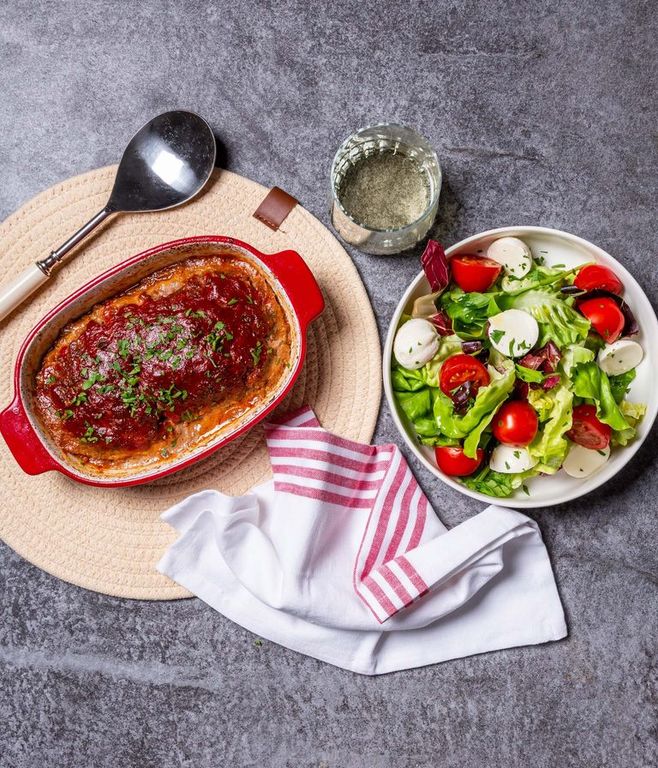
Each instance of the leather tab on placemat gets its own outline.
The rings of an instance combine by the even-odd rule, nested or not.
[[[299,203],[296,199],[280,188],[275,186],[269,192],[263,200],[253,215],[257,219],[274,231],[278,230],[280,226],[292,210]]]

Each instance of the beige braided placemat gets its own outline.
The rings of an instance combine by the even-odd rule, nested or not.
[[[190,235],[217,234],[237,237],[268,253],[290,248],[298,251],[310,266],[326,297],[326,310],[310,329],[307,363],[284,409],[311,404],[324,426],[346,437],[368,443],[372,438],[381,395],[380,348],[374,316],[364,288],[350,257],[326,228],[300,205],[294,209],[276,232],[251,217],[268,190],[256,183],[225,171],[216,171],[205,192],[187,206],[159,213],[121,216],[108,223],[46,286],[0,326],[1,383],[0,407],[9,403],[13,395],[12,376],[17,350],[28,331],[47,310],[95,275],[130,256],[159,243]],[[145,599],[170,599],[188,596],[186,591],[155,571],[154,565],[175,537],[173,530],[159,520],[159,513],[182,498],[204,488],[213,487],[230,494],[240,494],[271,475],[261,427],[255,429],[197,465],[152,484],[128,489],[101,489],[78,484],[53,472],[34,477],[23,474],[0,438],[0,467],[3,485],[3,502],[0,506],[0,537],[27,560],[68,582],[111,595]],[[10,268],[7,279],[56,247],[106,203],[116,168],[106,167],[68,180],[41,193],[0,225],[0,252]]]

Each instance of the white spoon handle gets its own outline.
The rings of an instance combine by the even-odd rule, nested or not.
[[[41,285],[48,280],[48,275],[43,272],[35,262],[9,284],[0,289],[0,322],[8,315]]]
[[[44,259],[31,266],[6,287],[0,289],[0,322],[18,306],[41,285],[47,280],[53,269],[59,265],[76,245],[88,235],[103,221],[114,212],[107,205],[57,249],[53,251]]]

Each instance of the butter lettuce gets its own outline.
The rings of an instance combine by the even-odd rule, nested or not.
[[[454,288],[441,296],[440,305],[446,311],[452,322],[454,331],[462,339],[479,339],[485,336],[484,329],[490,317],[499,313],[501,309],[497,303],[498,292],[483,293],[473,292],[465,292],[459,288]]]
[[[633,380],[635,379],[636,373],[635,369],[631,369],[631,370],[623,374],[613,376],[609,376],[609,380],[612,394],[616,402],[620,405],[627,393]]]
[[[434,400],[433,411],[439,431],[450,438],[464,439],[464,451],[467,456],[474,458],[483,432],[490,423],[497,410],[507,398],[514,386],[515,376],[514,368],[511,364],[506,371],[494,378],[488,386],[479,389],[474,402],[470,409],[463,415],[455,414],[452,401],[439,390]]]
[[[422,417],[430,411],[431,405],[431,401],[429,388],[425,387],[418,391],[397,391],[396,396],[399,404],[406,416],[413,422]]]
[[[502,498],[511,496],[515,490],[524,485],[525,480],[537,475],[539,471],[535,468],[523,473],[500,473],[492,470],[485,464],[476,474],[469,477],[462,478],[463,484],[468,488],[474,491],[498,498]]]
[[[542,427],[533,441],[528,447],[530,454],[539,461],[536,470],[549,474],[553,474],[560,468],[568,452],[569,444],[564,434],[572,427],[573,393],[562,384],[548,391],[538,390],[529,390],[529,403],[540,413],[540,418],[543,422]]]
[[[593,362],[576,365],[572,375],[572,388],[575,395],[591,402],[596,405],[598,418],[616,431],[628,430],[631,426],[622,413],[614,397],[608,376]]]
[[[581,346],[573,345],[568,345],[562,352],[562,357],[559,366],[566,377],[570,378],[573,367],[579,364],[593,361],[595,355],[594,351]]]
[[[642,404],[631,403],[626,401],[620,401],[619,406],[621,411],[629,425],[627,429],[612,432],[611,442],[617,446],[625,446],[635,438],[636,434],[636,427],[646,413],[646,406]]]
[[[511,296],[499,301],[505,309],[513,308],[525,311],[532,315],[538,323],[540,333],[538,343],[539,348],[551,340],[561,348],[567,345],[581,343],[586,339],[590,326],[589,321],[569,306],[568,300],[557,294],[541,290],[529,290],[517,296]]]
[[[560,283],[570,283],[575,273],[582,268],[582,265],[571,269],[566,269],[543,266],[540,265],[532,268],[528,274],[521,278],[517,278],[510,275],[504,276],[501,281],[501,287],[504,292],[513,295],[518,295],[526,291]]]

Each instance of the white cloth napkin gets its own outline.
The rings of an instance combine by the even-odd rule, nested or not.
[[[227,617],[263,637],[338,666],[365,674],[378,674],[509,647],[546,642],[566,636],[567,630],[548,556],[536,523],[515,511],[492,506],[449,531],[438,520],[396,445],[368,446],[341,438],[321,428],[312,411],[306,407],[279,424],[266,425],[267,444],[275,478],[236,498],[210,490],[193,495],[161,516],[182,534],[158,563],[158,570],[175,580]]]

